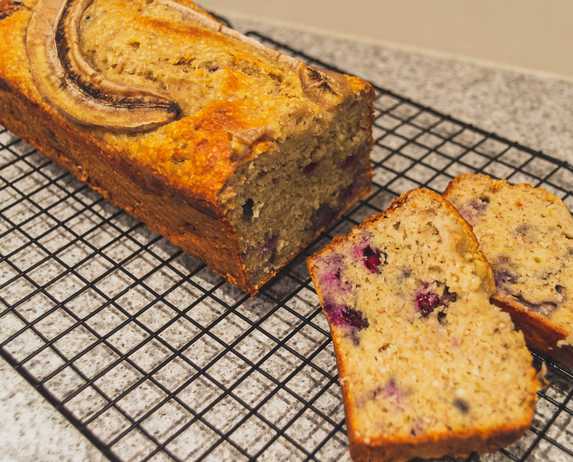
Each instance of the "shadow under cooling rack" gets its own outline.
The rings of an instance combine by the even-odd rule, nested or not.
[[[186,255],[64,172],[17,137],[0,127],[0,355],[111,460],[278,460],[343,460],[348,458],[343,409],[330,336],[305,269],[303,254],[252,300],[208,270],[200,261]],[[463,172],[484,172],[511,180],[541,185],[558,195],[573,209],[573,170],[570,165],[440,113],[377,86],[372,193],[312,247],[316,248],[371,214],[383,210],[396,194],[423,185],[441,193],[451,178]],[[573,373],[549,362],[551,385],[541,393],[533,426],[519,442],[494,455],[482,456],[480,460],[572,460]],[[254,32],[249,35],[316,65],[330,66]]]

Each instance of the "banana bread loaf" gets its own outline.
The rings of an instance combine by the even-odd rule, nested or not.
[[[199,257],[238,287],[253,293],[332,222],[369,190],[373,88],[360,78],[314,69],[225,27],[188,0],[3,0],[0,4],[0,123],[109,199],[188,252]]]
[[[401,461],[416,457],[425,458],[468,454],[473,451],[490,451],[512,442],[528,428],[533,416],[537,385],[531,357],[521,333],[515,330],[509,316],[488,301],[495,288],[493,274],[469,227],[449,203],[430,190],[416,190],[402,196],[383,214],[368,220],[345,237],[336,239],[322,251],[308,260],[309,269],[331,329],[344,396],[347,423],[353,459],[359,461]]]
[[[472,226],[481,248],[493,267],[497,289],[494,301],[509,312],[517,326],[523,330],[527,341],[534,348],[542,351],[573,368],[573,218],[567,207],[558,197],[543,189],[524,184],[513,185],[503,180],[495,180],[485,175],[469,174],[457,178],[451,182],[444,196],[454,204]]]

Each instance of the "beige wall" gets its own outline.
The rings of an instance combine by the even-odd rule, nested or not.
[[[221,12],[232,12],[267,18],[324,30],[336,34],[348,35],[369,40],[390,42],[498,63],[573,77],[573,0],[345,0],[200,0],[205,7]]]

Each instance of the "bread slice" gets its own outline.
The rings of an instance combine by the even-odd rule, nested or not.
[[[535,349],[543,351],[569,367],[573,367],[573,218],[569,210],[560,199],[546,190],[525,184],[512,185],[506,181],[496,180],[484,175],[468,174],[457,178],[451,182],[445,194],[446,198],[453,203],[472,226],[482,250],[494,269],[497,291],[493,300],[510,313],[514,321],[524,332],[527,341]]]
[[[402,196],[384,213],[368,220],[345,237],[338,238],[308,261],[308,267],[331,329],[343,392],[351,453],[354,460],[402,461],[415,457],[440,457],[447,454],[461,456],[476,451],[492,451],[517,439],[531,424],[538,384],[522,334],[514,329],[510,317],[488,301],[495,289],[493,274],[468,225],[447,201],[429,190],[415,190]]]

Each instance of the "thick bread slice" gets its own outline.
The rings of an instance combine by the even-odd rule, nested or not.
[[[329,246],[308,260],[308,267],[330,325],[342,384],[351,451],[354,460],[402,461],[415,457],[439,457],[447,454],[460,456],[476,451],[492,451],[517,439],[531,424],[538,384],[522,334],[515,330],[509,316],[488,301],[495,289],[492,272],[469,226],[448,202],[430,190],[416,190],[402,196],[384,213],[368,220],[345,237],[335,239]]]
[[[573,218],[567,207],[558,197],[543,189],[524,184],[515,185],[483,175],[470,174],[459,177],[451,182],[445,194],[446,198],[453,203],[472,226],[481,248],[493,267],[497,288],[494,301],[509,312],[517,326],[522,329],[528,342],[533,348],[543,351],[569,367],[573,367]]]

